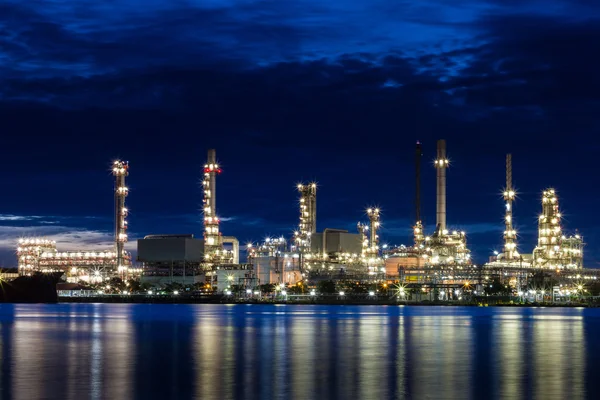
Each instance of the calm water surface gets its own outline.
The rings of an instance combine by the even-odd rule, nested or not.
[[[413,307],[374,306],[139,305],[92,304],[55,305],[0,305],[0,397],[4,399],[175,399],[358,399],[467,399],[524,398],[557,399],[600,398],[600,309]]]

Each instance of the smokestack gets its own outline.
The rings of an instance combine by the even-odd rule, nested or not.
[[[437,158],[435,161],[435,166],[437,170],[437,195],[436,218],[436,224],[441,233],[446,229],[446,169],[448,166],[448,161],[446,157],[446,140],[437,140]]]
[[[421,212],[420,195],[420,184],[422,149],[421,144],[418,140],[416,143],[415,160],[415,171],[416,177],[415,175],[416,180],[415,195],[415,223],[421,222],[421,215],[420,217]]]

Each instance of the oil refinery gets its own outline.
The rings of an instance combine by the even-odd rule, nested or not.
[[[424,226],[421,207],[421,160],[423,156],[423,146],[418,141],[415,148],[415,211],[412,243],[393,247],[381,245],[381,225],[386,217],[377,206],[368,207],[361,218],[357,212],[357,232],[334,228],[317,229],[317,194],[320,189],[315,182],[297,184],[298,216],[297,229],[288,237],[267,238],[262,243],[248,243],[243,250],[246,260],[240,263],[240,245],[236,236],[226,236],[221,231],[217,195],[217,182],[222,171],[214,149],[210,149],[202,172],[203,208],[203,236],[196,239],[193,234],[172,235],[152,233],[137,241],[137,257],[135,261],[125,249],[128,239],[126,178],[129,174],[129,163],[118,160],[113,163],[114,189],[114,244],[112,248],[100,248],[95,251],[59,250],[56,242],[49,238],[30,237],[18,239],[17,250],[19,275],[30,275],[36,272],[63,272],[68,282],[101,282],[110,278],[137,279],[157,285],[169,282],[202,283],[217,291],[225,292],[236,286],[251,289],[263,284],[274,284],[283,287],[301,282],[311,284],[324,280],[368,282],[387,282],[402,285],[417,285],[424,292],[435,290],[440,299],[449,299],[465,287],[482,285],[493,279],[499,279],[517,291],[534,275],[542,271],[567,279],[597,279],[596,270],[583,268],[583,241],[582,235],[565,233],[556,189],[548,188],[542,191],[537,243],[530,253],[519,251],[523,246],[514,225],[514,201],[517,194],[512,182],[512,155],[506,155],[506,181],[503,189],[504,217],[503,250],[483,265],[473,264],[467,241],[467,232],[452,228],[452,214],[447,212],[447,179],[451,164],[447,156],[446,140],[438,140],[434,165],[436,176],[436,223],[431,228]]]

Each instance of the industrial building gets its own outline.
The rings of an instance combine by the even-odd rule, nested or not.
[[[194,238],[193,234],[187,235],[149,235],[137,241],[137,260],[142,263],[143,276],[141,281],[160,285],[168,283],[193,284],[204,280],[204,272],[202,265],[204,258],[204,240]]]
[[[346,230],[327,228],[322,232],[314,233],[311,238],[311,252],[317,254],[322,254],[330,258],[335,258],[337,255],[345,253],[358,254],[362,252],[362,235],[350,233]]]
[[[302,279],[302,275],[300,271],[300,254],[289,251],[286,240],[282,237],[278,238],[266,238],[263,243],[256,245],[249,243],[247,246],[247,260],[249,264],[253,266],[256,276],[258,284],[294,284]]]

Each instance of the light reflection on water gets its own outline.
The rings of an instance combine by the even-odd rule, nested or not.
[[[61,304],[57,305],[0,305],[0,397],[19,399],[151,399],[180,398],[223,399],[343,399],[446,398],[450,399],[551,398],[592,398],[600,391],[597,355],[600,350],[600,310],[585,309],[334,306],[281,306]]]

